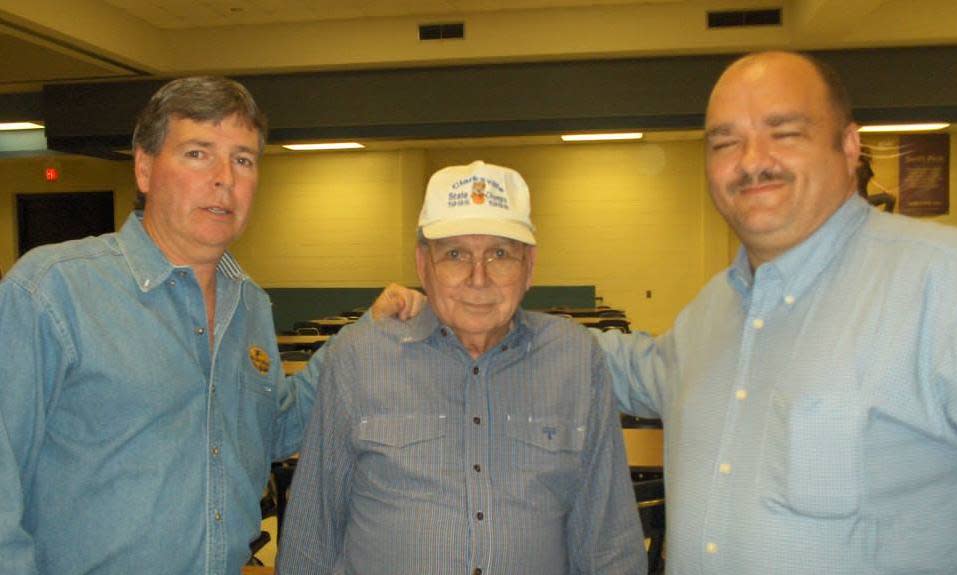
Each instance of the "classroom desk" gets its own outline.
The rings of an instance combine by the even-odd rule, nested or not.
[[[308,349],[313,350],[317,349],[324,343],[329,340],[331,336],[327,335],[277,335],[277,341],[280,351],[286,351],[298,349]]]
[[[331,336],[327,335],[277,335],[277,343],[280,345],[288,344],[307,345],[322,343],[329,340]]]
[[[663,468],[663,431],[659,429],[623,429],[625,447],[628,466],[634,468]]]
[[[284,361],[282,362],[284,373],[287,376],[294,374],[300,371],[305,368],[309,361]]]

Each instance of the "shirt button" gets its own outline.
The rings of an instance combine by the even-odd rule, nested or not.
[[[478,375],[479,373],[479,368],[480,367],[477,366],[473,367],[472,373],[475,375]]]
[[[205,328],[201,327],[198,327],[194,328],[194,333],[197,335],[201,335],[205,334]]]
[[[179,276],[179,277],[184,278],[186,277],[187,273],[186,271],[182,270],[181,270],[177,272]]]
[[[440,331],[440,332],[443,337],[446,336],[447,336],[447,330],[444,328],[443,327]]]
[[[763,328],[764,326],[764,320],[760,318],[757,318],[753,320],[752,324],[754,328],[759,330]]]
[[[484,513],[482,512],[477,512],[476,515],[476,519],[480,521],[484,519]]]
[[[728,463],[723,463],[719,465],[719,472],[726,475],[731,473],[731,465]]]
[[[718,549],[717,545],[713,542],[708,542],[706,545],[706,550],[709,554],[713,554],[717,553]]]
[[[473,465],[474,472],[480,473],[481,471],[481,466],[478,464]]]
[[[742,389],[738,389],[735,393],[735,397],[739,400],[743,400],[747,398],[748,394],[746,390]]]
[[[168,285],[171,287],[175,287],[176,285],[176,281],[172,279],[168,282]]]
[[[220,512],[219,511],[215,511],[214,516],[215,520],[218,522],[222,520],[222,516]]]
[[[793,305],[794,304],[796,300],[794,296],[789,294],[784,297],[784,302],[789,305]]]
[[[477,425],[481,424],[481,418],[477,416],[476,416],[474,417],[473,418],[473,423]]]
[[[219,454],[219,448],[217,447],[212,447],[211,450],[211,454],[215,457],[217,457]]]

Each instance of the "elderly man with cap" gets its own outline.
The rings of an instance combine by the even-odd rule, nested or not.
[[[430,304],[410,322],[362,320],[329,343],[320,372],[316,361],[302,377],[317,379],[317,400],[298,467],[279,560],[279,573],[463,573],[482,574],[645,573],[646,560],[604,356],[591,335],[562,319],[523,311],[518,306],[531,281],[536,253],[527,187],[519,173],[507,168],[477,162],[441,169],[430,179],[420,217],[416,267]]]

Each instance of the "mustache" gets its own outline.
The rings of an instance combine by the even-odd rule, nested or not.
[[[794,173],[787,170],[762,170],[756,174],[750,173],[743,173],[740,178],[731,183],[729,187],[732,192],[738,192],[742,189],[753,186],[757,184],[763,184],[779,182],[784,183],[792,183],[795,179]]]

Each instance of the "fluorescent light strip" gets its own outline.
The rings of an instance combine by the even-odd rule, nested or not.
[[[859,128],[859,132],[866,133],[893,132],[902,132],[931,131],[945,129],[951,125],[948,123],[923,123],[921,124],[907,124],[885,125],[879,125],[863,126]]]
[[[42,125],[31,122],[15,122],[11,123],[0,123],[0,131],[28,130],[32,130],[43,129]]]
[[[561,139],[566,142],[587,141],[605,141],[628,140],[635,140],[643,138],[643,133],[637,132],[631,133],[607,133],[585,134],[570,134],[562,135]]]
[[[331,143],[320,143],[292,144],[284,145],[281,147],[291,150],[301,151],[316,150],[335,150],[358,149],[366,147],[360,143],[354,142],[333,142]]]

